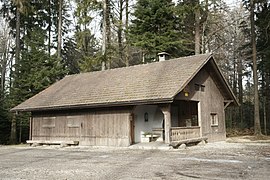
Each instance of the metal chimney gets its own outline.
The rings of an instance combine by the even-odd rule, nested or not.
[[[169,59],[170,54],[169,54],[165,52],[160,52],[162,53],[158,53],[159,61],[164,61]]]

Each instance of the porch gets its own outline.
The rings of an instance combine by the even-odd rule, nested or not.
[[[129,147],[132,149],[156,149],[167,150],[173,148],[177,148],[182,144],[188,145],[193,144],[197,144],[203,141],[203,142],[207,141],[207,137],[201,137],[200,134],[200,128],[199,126],[196,126],[192,127],[171,127],[170,132],[170,142],[166,144],[163,140],[159,140],[164,136],[164,130],[161,128],[154,128],[152,132],[148,132],[146,135],[142,135],[142,141],[139,143],[134,144]]]
[[[179,146],[182,144],[196,144],[201,142],[204,141],[204,142],[207,141],[208,138],[206,137],[202,137],[200,134],[200,128],[199,126],[196,126],[192,127],[175,127],[171,128],[171,139],[170,145],[174,147],[174,148]]]
[[[166,144],[168,144],[174,147],[176,147],[182,144],[185,144],[198,143],[202,141],[206,141],[207,139],[207,137],[201,137],[200,132],[200,127],[198,126],[194,126],[192,127],[171,127],[170,130],[170,142]],[[151,142],[149,143],[158,142],[164,142],[160,140],[163,136],[164,138],[164,133],[163,135],[164,130],[160,128],[154,128],[151,134],[150,131],[148,134],[143,136],[141,142],[144,143]]]
[[[159,142],[164,142],[167,144],[169,144],[192,139],[200,139],[202,135],[201,129],[200,114],[200,103],[196,101],[176,101],[171,104],[149,105],[137,106],[133,112],[134,114],[134,126],[132,125],[131,127],[135,127],[134,131],[135,133],[135,143],[141,143],[158,141]]]

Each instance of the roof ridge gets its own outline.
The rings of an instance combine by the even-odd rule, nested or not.
[[[213,54],[211,53],[204,53],[206,54],[201,54],[186,56],[182,57],[174,58],[164,61],[158,61],[142,64],[138,64],[130,66],[119,67],[110,69],[102,70],[92,71],[79,73],[77,74],[73,74],[67,75],[64,77],[76,76],[86,74],[99,73],[104,72],[113,71],[121,69],[133,68],[135,67],[146,66],[161,63],[159,64],[164,63],[169,63],[167,62],[177,60],[190,58],[200,56],[208,56],[207,60],[208,58],[209,60],[209,57]]]

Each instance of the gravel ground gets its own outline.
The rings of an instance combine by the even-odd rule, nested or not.
[[[270,143],[231,143],[222,142],[218,143],[211,143],[201,146],[193,146],[186,149],[178,150],[138,150],[122,148],[104,148],[82,147],[69,147],[61,148],[57,146],[52,146],[30,147],[25,145],[21,146],[0,146],[0,179],[97,179],[269,179],[270,175]]]

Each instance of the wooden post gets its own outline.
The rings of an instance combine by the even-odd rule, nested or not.
[[[29,140],[32,140],[32,125],[33,121],[32,123],[33,119],[31,115],[29,121],[30,124],[29,131]]]
[[[202,120],[201,107],[201,102],[198,102],[198,110],[197,108],[198,114],[198,124],[200,128],[200,137],[204,136],[202,134]]]
[[[130,131],[130,134],[129,132],[130,138],[130,146],[132,143],[133,145],[135,141],[134,138],[134,114],[132,113],[130,113],[129,120],[130,124],[129,122],[130,129],[129,127]]]
[[[160,108],[164,115],[164,122],[165,138],[165,143],[168,144],[171,142],[171,106],[172,105],[168,104],[164,106],[160,106]]]
[[[20,121],[19,132],[19,143],[23,142],[22,141],[22,121],[20,117]]]

